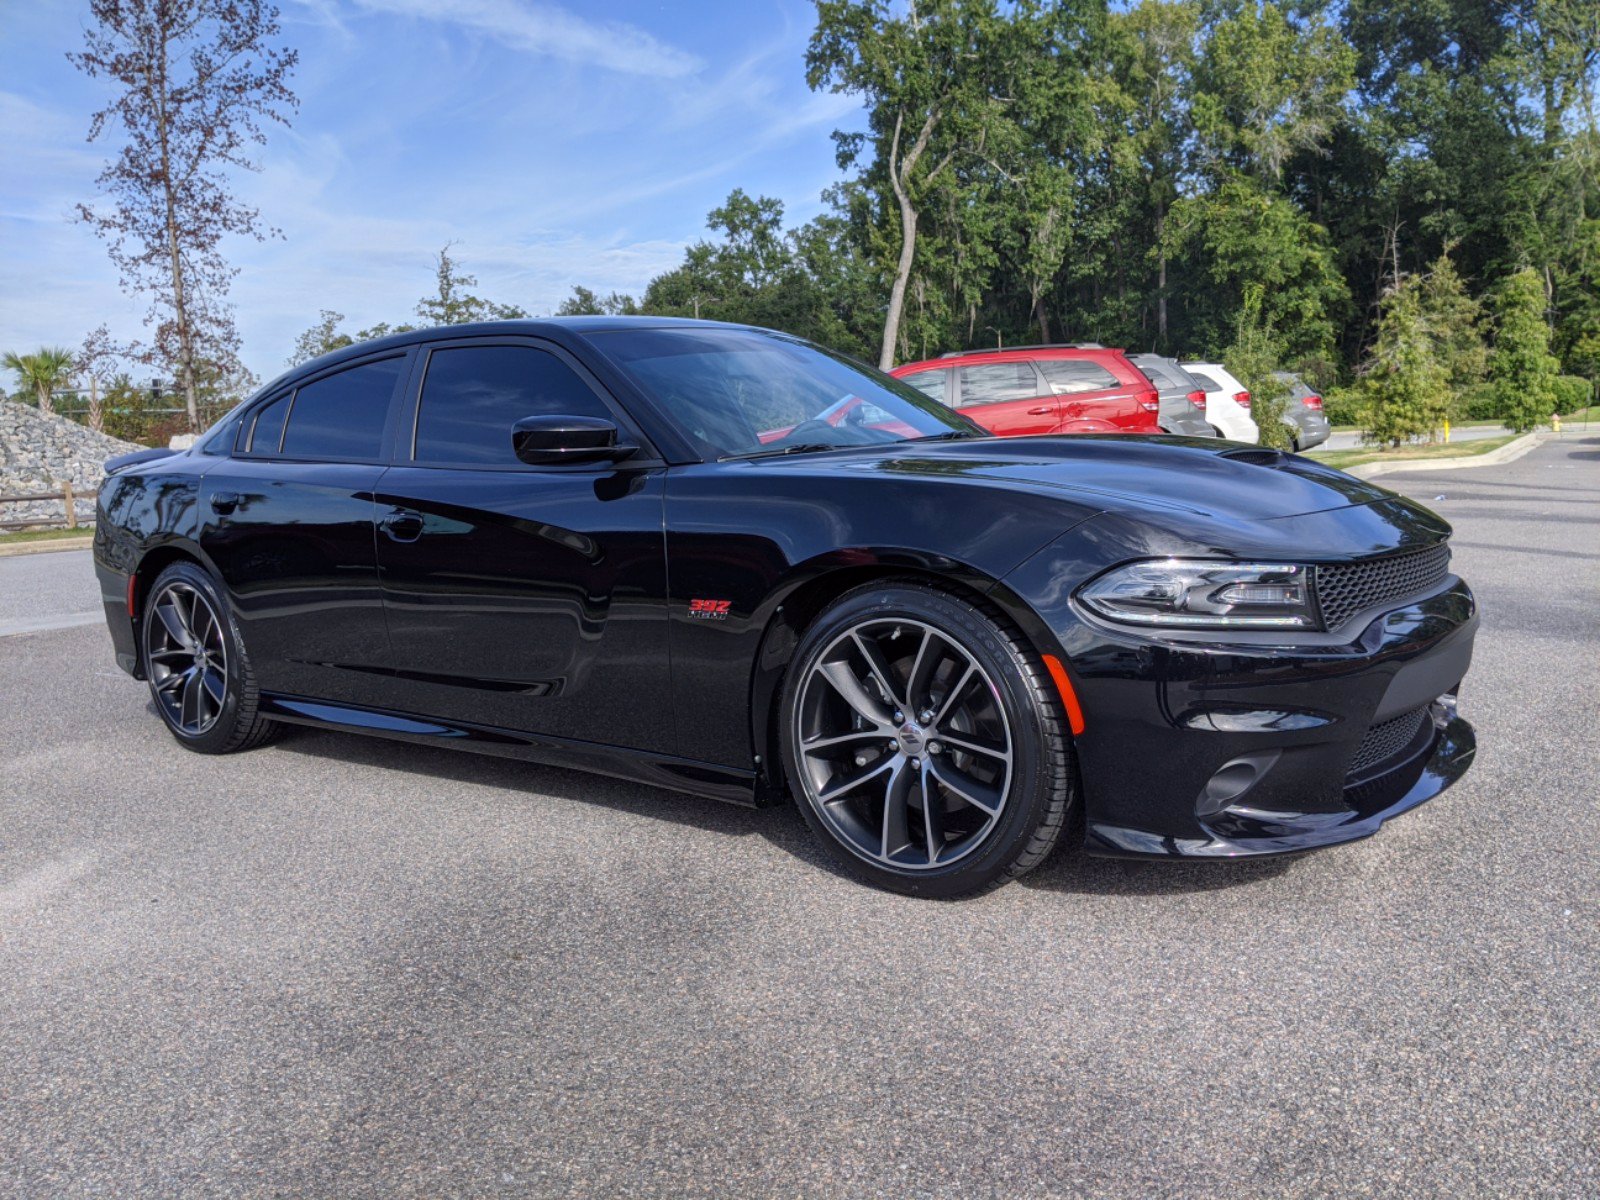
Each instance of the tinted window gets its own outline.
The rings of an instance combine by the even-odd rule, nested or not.
[[[279,452],[285,418],[288,412],[290,396],[285,395],[263,407],[256,415],[246,448],[250,453],[271,455]]]
[[[903,381],[933,399],[943,402],[945,393],[947,371],[941,370],[927,370],[900,377]]]
[[[963,367],[958,372],[960,406],[977,405],[1031,398],[1040,394],[1040,385],[1030,362],[1023,361]]]
[[[1219,392],[1223,390],[1219,382],[1207,373],[1195,370],[1191,368],[1185,368],[1191,377],[1207,392]]]
[[[787,336],[734,328],[692,327],[605,331],[589,335],[588,341],[627,374],[702,452],[714,457],[782,452],[800,446],[844,447],[955,433],[983,436],[979,428],[903,382],[853,360]]]
[[[372,459],[381,456],[384,424],[404,359],[396,357],[351,368],[300,387],[295,394],[281,451],[290,457],[353,459]]]
[[[1096,363],[1084,360],[1042,359],[1035,364],[1043,374],[1056,394],[1065,394],[1110,389],[1118,386],[1118,381],[1114,375]]]
[[[414,456],[417,461],[444,463],[518,464],[511,442],[512,425],[525,417],[545,415],[572,415],[610,418],[611,414],[589,386],[569,367],[553,354],[527,346],[486,346],[437,350],[430,355],[419,409]]]
[[[1178,373],[1172,365],[1164,360],[1156,358],[1142,357],[1132,360],[1162,391],[1180,390],[1186,392],[1191,389],[1187,378],[1180,378]]]

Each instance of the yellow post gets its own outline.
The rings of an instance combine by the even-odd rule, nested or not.
[[[1555,433],[1559,434],[1561,431],[1561,418],[1559,414],[1552,414],[1552,428]]]
[[[1443,421],[1443,440],[1445,444],[1449,444],[1451,433],[1451,427],[1448,418]]]

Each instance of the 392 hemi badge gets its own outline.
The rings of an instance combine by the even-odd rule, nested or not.
[[[731,605],[731,600],[692,598],[689,603],[688,615],[691,619],[712,620],[723,620],[728,616]]]

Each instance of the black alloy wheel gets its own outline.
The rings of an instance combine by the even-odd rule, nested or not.
[[[180,744],[202,753],[219,753],[248,748],[266,740],[277,727],[259,716],[257,689],[241,639],[220,592],[210,575],[194,563],[175,562],[162,571],[142,603],[144,665],[156,709]]]
[[[1021,874],[1043,859],[1058,837],[1070,798],[1069,752],[1060,706],[1037,655],[1000,618],[960,598],[917,583],[896,583],[859,590],[841,598],[814,623],[797,649],[785,695],[784,762],[804,816],[823,841],[851,870],[875,883],[912,894],[951,897],[985,889]]]

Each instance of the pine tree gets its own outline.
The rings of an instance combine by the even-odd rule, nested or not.
[[[1293,434],[1283,419],[1289,395],[1289,387],[1278,371],[1282,358],[1282,348],[1274,334],[1271,322],[1262,312],[1264,289],[1259,285],[1248,285],[1236,324],[1234,341],[1223,353],[1223,360],[1251,395],[1251,415],[1258,425],[1261,445],[1286,449],[1292,446]]]
[[[1448,414],[1450,395],[1448,374],[1435,349],[1434,339],[1423,311],[1424,283],[1410,276],[1391,289],[1381,302],[1377,341],[1364,368],[1363,389],[1371,416],[1366,439],[1395,447],[1412,438],[1426,436],[1431,442]]]
[[[1469,294],[1447,248],[1432,264],[1420,283],[1421,312],[1440,365],[1444,369],[1451,392],[1456,396],[1483,382],[1487,370],[1488,350],[1481,328],[1482,305]]]
[[[1549,418],[1556,406],[1559,363],[1549,350],[1550,332],[1545,319],[1545,293],[1539,273],[1528,267],[1511,276],[1502,287],[1497,304],[1497,334],[1488,369],[1498,408],[1504,414],[1507,427],[1519,432],[1529,431]]]

